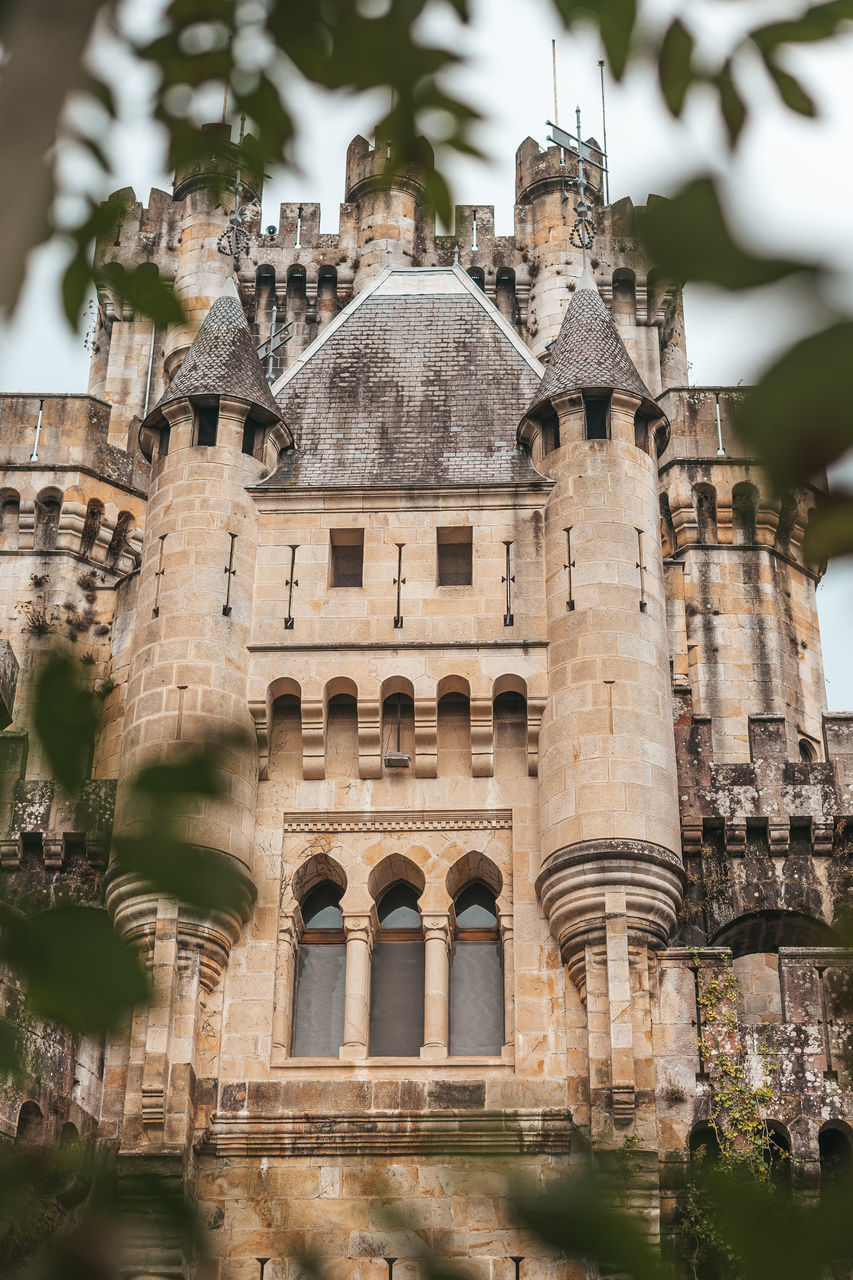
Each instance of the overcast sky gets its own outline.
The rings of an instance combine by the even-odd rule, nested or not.
[[[831,47],[799,54],[792,64],[825,113],[820,123],[804,122],[779,108],[759,69],[753,74],[749,88],[762,107],[747,128],[735,163],[726,162],[719,124],[708,103],[697,102],[682,123],[670,121],[648,73],[636,72],[621,86],[607,84],[607,120],[612,200],[627,195],[642,204],[649,192],[668,193],[687,175],[709,167],[725,173],[734,218],[740,229],[762,247],[818,253],[838,263],[833,298],[853,315],[853,167],[849,162],[853,122],[853,34]],[[447,31],[469,61],[455,76],[454,88],[487,115],[479,140],[488,162],[459,161],[450,169],[457,203],[494,203],[498,234],[512,232],[515,149],[528,134],[545,143],[545,120],[553,117],[550,39],[557,36],[559,121],[572,128],[576,104],[582,108],[584,133],[602,136],[597,46],[592,40],[561,37],[546,0],[475,0],[475,21],[466,32]],[[690,380],[698,385],[749,382],[785,341],[800,332],[806,318],[795,294],[777,287],[747,301],[697,288],[688,293],[686,311]],[[41,252],[31,263],[28,285],[15,318],[0,335],[0,391],[83,391],[86,387],[88,359],[80,337],[69,333],[59,314],[56,280],[61,254]],[[274,173],[265,190],[263,222],[278,222],[278,203],[284,200],[320,201],[323,232],[337,231],[347,143],[377,117],[376,101],[335,99],[302,86],[297,90],[302,140],[297,154],[302,173]],[[152,184],[169,189],[160,134],[145,119],[148,81],[109,51],[105,57],[122,92],[123,120],[112,146],[116,187],[131,185],[144,201]],[[818,591],[830,709],[853,709],[853,672],[848,635],[853,623],[853,565],[832,567]],[[720,14],[739,21],[744,13],[768,12],[768,5],[749,1],[741,6],[707,5],[708,23],[702,34],[702,48],[712,50],[725,40]],[[75,159],[67,165],[70,182],[86,183],[86,166]],[[147,18],[152,4],[138,0],[135,11]]]

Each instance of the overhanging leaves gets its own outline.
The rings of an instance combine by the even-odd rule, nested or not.
[[[780,492],[802,483],[810,476],[818,474],[853,444],[853,420],[851,416],[847,388],[853,351],[853,321],[843,321],[806,338],[787,351],[765,374],[758,385],[750,389],[736,410],[736,424],[743,440],[763,459],[776,490]]]
[[[669,200],[656,200],[637,212],[638,230],[649,254],[665,274],[676,280],[706,283],[732,290],[748,289],[772,283],[797,273],[812,270],[807,264],[789,259],[762,257],[742,248],[730,233],[714,183],[710,178],[704,177],[690,182]]]
[[[668,28],[661,48],[658,67],[660,87],[666,103],[671,114],[677,117],[681,112],[687,91],[691,81],[691,65],[694,42],[692,36],[680,20],[675,19]]]
[[[24,980],[29,1005],[35,1013],[73,1027],[77,1031],[94,1034],[108,1031],[117,1026],[129,1011],[147,997],[147,983],[136,955],[115,932],[106,912],[95,908],[66,906],[43,912],[30,918],[5,919],[0,941],[0,954]]]
[[[33,724],[54,777],[68,793],[75,794],[89,775],[94,736],[99,722],[101,708],[98,698],[81,681],[75,663],[65,655],[55,652],[47,656],[36,678],[33,702]]]

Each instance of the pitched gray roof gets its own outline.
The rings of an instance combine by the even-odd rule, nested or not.
[[[281,415],[265,376],[233,279],[229,277],[220,295],[213,304],[177,374],[149,415],[147,422],[151,423],[161,416],[163,406],[184,397],[229,395],[249,402],[255,415],[263,422],[280,421]]]
[[[474,282],[457,268],[387,270],[343,311],[274,387],[285,422],[294,435],[296,445],[262,487],[313,487],[498,484],[542,480],[525,453],[516,447],[516,425],[541,379],[538,363]]]
[[[528,414],[533,417],[550,404],[551,396],[561,392],[600,389],[613,389],[632,393],[643,399],[645,412],[651,417],[660,417],[662,413],[637,370],[589,272],[585,271],[567,307],[559,333],[552,347],[545,375],[531,402]]]

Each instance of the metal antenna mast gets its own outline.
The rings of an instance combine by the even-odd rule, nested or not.
[[[604,75],[605,67],[605,62],[602,58],[598,63],[600,71],[601,97],[603,148],[603,152],[606,165],[607,149],[606,115],[605,94],[605,79]],[[605,186],[605,199],[607,204],[610,205],[609,180],[609,168],[604,168]]]

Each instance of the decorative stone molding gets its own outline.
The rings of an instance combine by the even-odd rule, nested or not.
[[[615,839],[583,842],[557,852],[548,859],[536,881],[536,890],[574,981],[581,988],[586,946],[603,945],[606,939],[606,895],[608,890],[624,888],[627,935],[630,944],[648,946],[656,950],[664,947],[675,928],[687,879],[679,858],[668,849],[642,841]]]
[[[518,1111],[472,1113],[455,1111],[421,1113],[399,1112],[384,1115],[380,1112],[282,1115],[256,1114],[229,1115],[217,1111],[203,1139],[200,1152],[219,1157],[264,1156],[393,1156],[444,1153],[455,1155],[538,1153],[568,1154],[573,1127],[569,1111]]]
[[[284,832],[325,832],[336,834],[346,832],[468,830],[509,830],[512,826],[512,816],[509,810],[472,811],[468,810],[426,811],[379,810],[375,811],[353,811],[349,813],[322,811],[301,811],[298,817],[287,817],[284,823]]]

